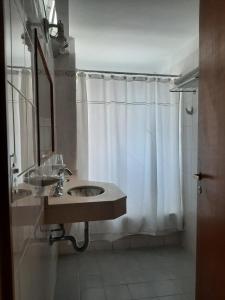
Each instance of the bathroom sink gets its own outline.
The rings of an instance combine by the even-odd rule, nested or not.
[[[63,197],[54,197],[52,194],[44,199],[45,205],[44,224],[66,224],[90,221],[95,221],[112,220],[126,214],[126,196],[115,184],[107,182],[100,182],[85,180],[81,180],[76,176],[71,175],[69,183],[65,183]]]
[[[32,191],[23,189],[16,189],[18,190],[14,190],[13,193],[13,200],[15,200],[15,201],[26,197],[32,194]]]
[[[47,186],[57,183],[59,181],[59,177],[47,176],[33,176],[32,178],[32,176],[28,178],[24,178],[24,182],[34,186]]]
[[[101,187],[95,186],[80,186],[72,188],[67,192],[67,193],[72,196],[86,197],[97,196],[104,193],[105,190]]]

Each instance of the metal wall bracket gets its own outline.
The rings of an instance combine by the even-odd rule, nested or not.
[[[190,115],[193,115],[194,111],[194,109],[192,105],[191,109],[185,108],[186,113]]]

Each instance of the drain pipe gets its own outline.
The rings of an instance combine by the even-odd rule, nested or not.
[[[75,250],[79,252],[84,252],[87,248],[89,244],[89,223],[87,222],[85,222],[84,235],[84,241],[82,246],[78,246],[77,242],[74,236],[69,235],[65,235],[65,231],[64,224],[59,224],[60,228],[53,230],[51,230],[51,235],[50,233],[49,241],[50,245],[52,245],[56,242],[65,241],[70,241],[72,244]],[[55,232],[59,232],[57,231],[61,231],[61,235],[56,237],[53,237],[52,233]]]

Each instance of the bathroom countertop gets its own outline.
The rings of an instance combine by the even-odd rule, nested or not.
[[[43,208],[43,202],[42,198],[43,194],[43,190],[41,189],[37,190],[35,187],[25,183],[22,183],[18,185],[18,189],[21,190],[30,191],[30,194],[24,196],[20,198],[17,198],[17,194],[12,193],[12,201],[11,205],[12,211],[12,225],[15,226],[34,225],[33,223],[40,215]],[[49,189],[45,189],[44,195],[47,195],[49,193]]]
[[[54,196],[45,197],[45,214],[44,219],[46,224],[73,223],[77,222],[90,221],[105,220],[114,219],[126,213],[126,196],[115,184],[103,182],[96,182],[85,180],[80,180],[75,176],[71,176],[69,181],[64,183],[64,187],[63,196],[59,197],[52,197]],[[69,195],[68,192],[71,188],[80,186],[96,186],[100,187],[104,189],[104,193],[96,196],[92,196],[84,197],[86,196]]]

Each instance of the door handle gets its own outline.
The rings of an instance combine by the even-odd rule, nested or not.
[[[193,176],[196,180],[200,181],[202,178],[202,174],[200,172],[193,175]]]

